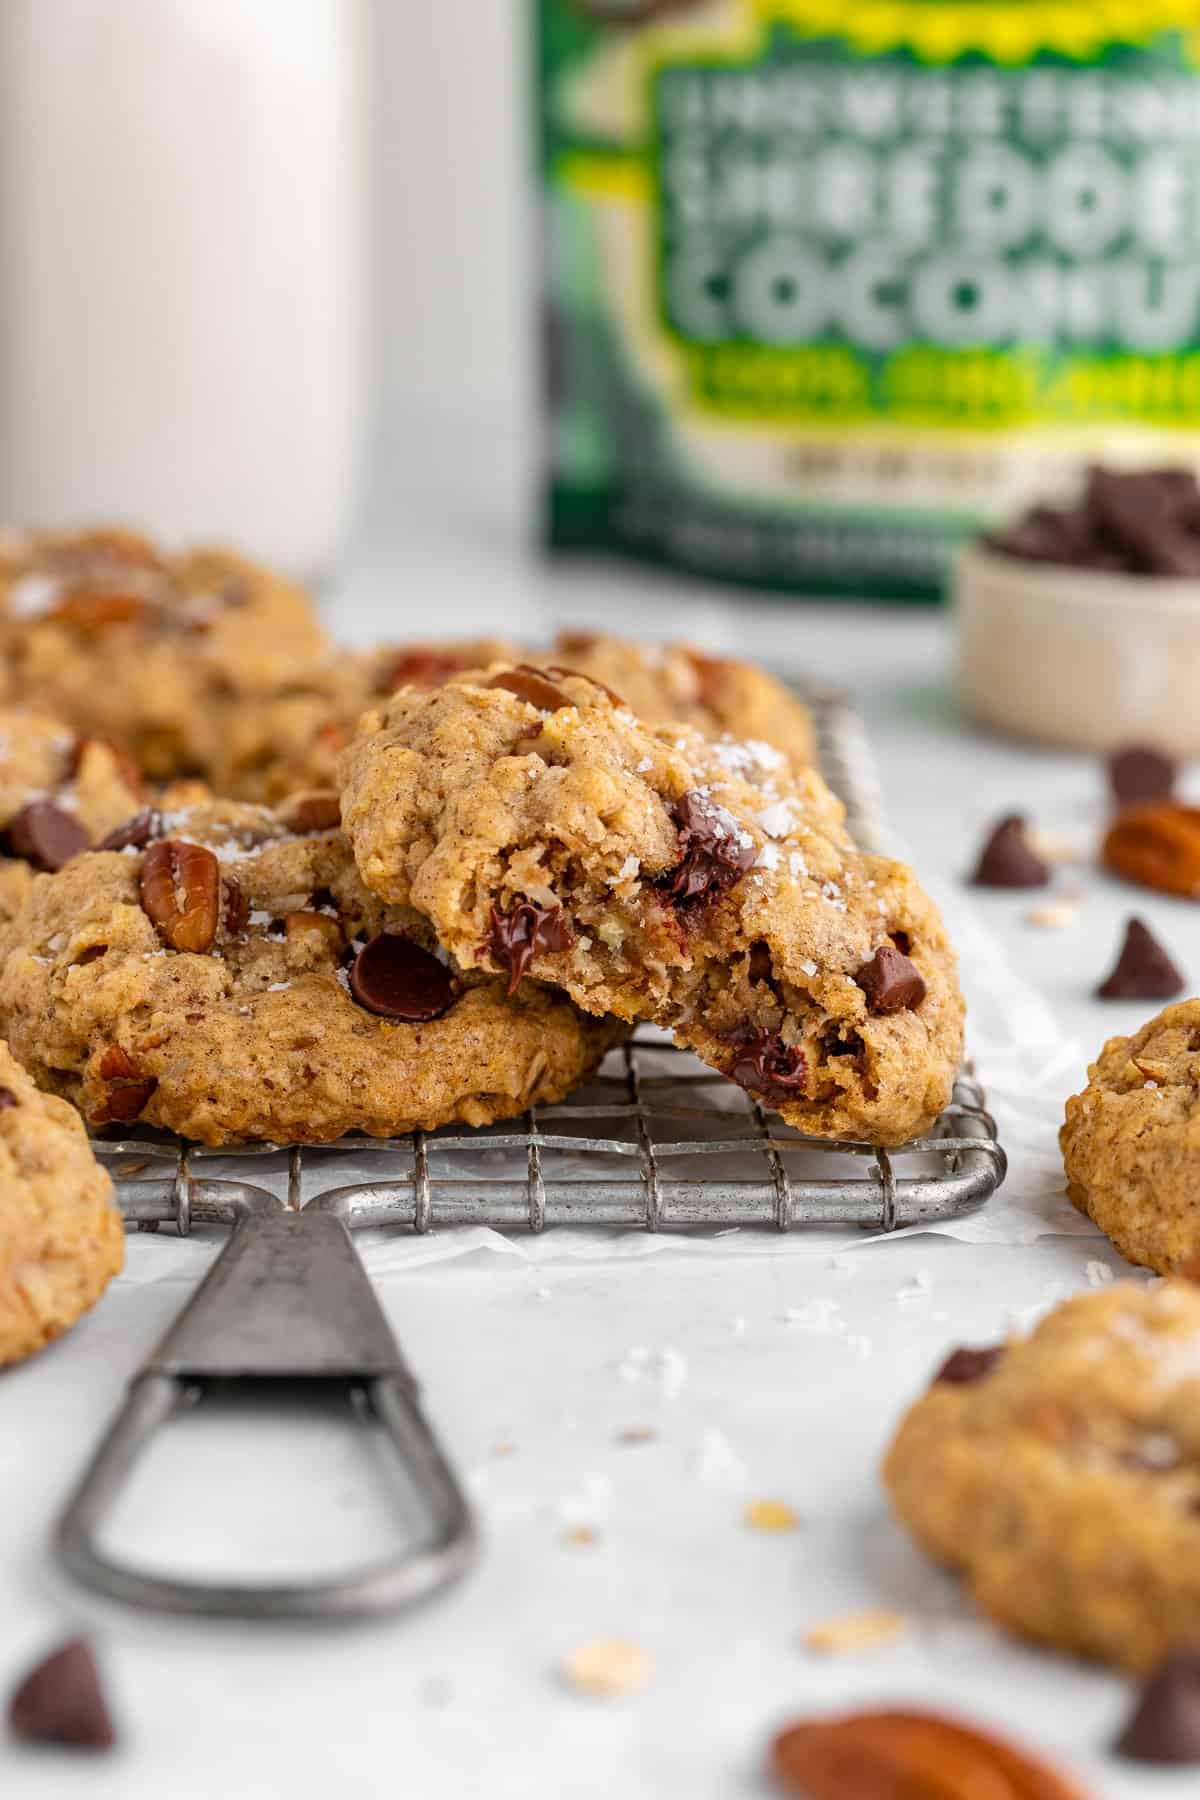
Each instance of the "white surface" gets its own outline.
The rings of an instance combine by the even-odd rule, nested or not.
[[[425,1388],[427,1405],[480,1508],[486,1547],[478,1573],[419,1617],[367,1628],[286,1631],[154,1620],[95,1605],[61,1581],[45,1553],[48,1524],[128,1378],[182,1302],[203,1253],[165,1237],[135,1244],[137,1270],[69,1340],[0,1380],[0,1676],[7,1679],[78,1624],[96,1631],[123,1729],[119,1754],[94,1764],[0,1747],[0,1787],[14,1795],[144,1800],[350,1793],[365,1796],[759,1796],[766,1736],[792,1714],[864,1700],[911,1701],[963,1711],[1065,1755],[1107,1796],[1145,1795],[1150,1780],[1102,1754],[1127,1704],[1123,1681],[1010,1643],[972,1618],[952,1584],[925,1564],[888,1520],[875,1470],[894,1420],[950,1344],[986,1340],[1120,1260],[1088,1230],[1011,1246],[915,1238],[810,1254],[791,1242],[745,1256],[737,1239],[707,1251],[537,1261],[485,1252],[415,1269],[372,1251],[378,1290]],[[453,498],[445,473],[461,456],[427,433],[418,471],[396,477],[408,527],[378,534],[350,573],[332,617],[359,638],[437,623],[529,631],[553,615],[679,630],[757,650],[856,686],[873,730],[892,818],[925,873],[955,884],[989,818],[1019,806],[1088,847],[1101,817],[1098,771],[1087,758],[1035,755],[967,735],[944,692],[945,625],[930,615],[773,606],[748,612],[719,595],[615,570],[553,575],[526,565],[513,539],[510,501],[483,477],[506,463],[493,437]],[[380,1526],[355,1483],[350,1445],[234,1421],[168,1447],[123,1520],[147,1557],[231,1555],[239,1524],[252,1560],[361,1550]],[[1079,922],[1057,934],[1023,924],[1027,896],[976,896],[971,904],[1050,1006],[1061,1027],[1017,1184],[994,1204],[1052,1208],[1056,1104],[1106,1032],[1134,1024],[1141,1008],[1091,1002],[1132,896],[1085,869]],[[657,1676],[642,1696],[604,1705],[563,1690],[555,1665],[578,1642],[615,1633],[653,1652]],[[911,1634],[893,1648],[822,1663],[802,1648],[804,1626],[842,1610],[883,1604],[911,1614]],[[1137,896],[1136,904],[1193,972],[1200,970],[1194,913]],[[802,1516],[796,1535],[757,1535],[740,1521],[746,1499],[784,1496]],[[276,1442],[292,1471],[263,1507]],[[595,1525],[595,1547],[564,1546],[567,1523]],[[617,1432],[644,1423],[660,1433],[649,1445],[620,1445]],[[308,1523],[326,1482],[335,1530]],[[1154,1779],[1155,1793],[1192,1792],[1187,1773]]]

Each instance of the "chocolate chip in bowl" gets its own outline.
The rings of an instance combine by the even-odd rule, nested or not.
[[[1093,468],[1073,500],[1043,502],[963,548],[956,563],[953,588],[958,633],[957,679],[966,707],[984,726],[1019,737],[1105,752],[1143,743],[1173,757],[1200,753],[1200,719],[1192,700],[1200,680],[1200,487],[1192,469],[1121,470]]]

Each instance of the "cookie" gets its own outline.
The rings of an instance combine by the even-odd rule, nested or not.
[[[433,687],[457,672],[482,666],[515,653],[500,640],[479,639],[435,644],[417,644],[338,653],[250,706],[235,698],[221,708],[221,725],[206,772],[216,793],[273,805],[291,796],[335,785],[338,756],[347,744],[362,713],[401,686]]]
[[[709,737],[762,742],[783,753],[795,766],[807,766],[816,760],[815,728],[809,710],[786,686],[759,666],[733,658],[714,656],[682,643],[650,644],[589,632],[560,632],[549,660],[606,683],[636,715],[653,723],[689,723]]]
[[[329,794],[295,802],[287,816],[230,802],[144,817],[122,850],[88,852],[36,883],[11,929],[12,946],[0,972],[0,1007],[13,1047],[41,1086],[75,1103],[93,1126],[149,1123],[213,1145],[243,1139],[320,1142],[354,1131],[386,1136],[457,1121],[479,1126],[562,1096],[595,1067],[620,1032],[609,1020],[584,1017],[563,997],[529,983],[514,997],[480,971],[458,977],[436,956],[429,927],[412,911],[386,906],[365,891],[336,823],[337,799]]]
[[[845,831],[840,806],[813,770],[792,771],[783,754],[762,743],[711,742],[689,727],[644,724],[590,678],[502,665],[427,693],[405,690],[365,719],[343,762],[343,818],[365,884],[390,903],[416,907],[461,969],[481,967],[504,976],[515,991],[525,975],[557,985],[592,1013],[653,1020],[800,1130],[897,1145],[927,1128],[947,1103],[960,1054],[962,1007],[942,920],[905,866],[858,852]]]
[[[47,709],[80,734],[124,743],[142,771],[157,779],[208,772],[218,754],[227,702],[249,705],[303,680],[332,653],[307,595],[284,579],[231,553],[203,548],[172,556],[134,533],[107,530],[64,534],[7,532],[0,539],[0,687],[7,699]]]
[[[0,1041],[0,1366],[25,1358],[58,1337],[98,1300],[108,1283],[124,1264],[124,1234],[108,1175],[96,1161],[77,1113],[61,1099],[40,1092],[6,1046]]]
[[[1087,1088],[1068,1099],[1060,1139],[1071,1201],[1103,1230],[1127,1259],[1165,1274],[1184,1269],[1200,1250],[1200,999],[1188,999],[1165,1008],[1130,1037],[1112,1037],[1089,1070]]]
[[[1124,1282],[1062,1302],[1026,1339],[1013,1340],[958,1372],[949,1363],[903,1420],[885,1461],[884,1478],[899,1518],[928,1554],[962,1573],[979,1608],[1011,1630],[1046,1644],[1135,1669],[1148,1669],[1173,1646],[1200,1641],[1200,1291],[1188,1281],[1172,1280],[1150,1287]]]

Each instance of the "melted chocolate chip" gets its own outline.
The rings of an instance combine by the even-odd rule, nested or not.
[[[436,957],[400,934],[384,932],[369,940],[357,954],[348,974],[352,996],[367,1010],[381,1017],[412,1023],[431,1021],[443,1015],[455,1001],[455,984],[448,969]]]
[[[725,809],[698,790],[684,793],[671,812],[678,829],[679,864],[659,883],[678,906],[707,901],[735,883],[756,862],[755,844]]]
[[[1097,996],[1104,999],[1146,999],[1169,998],[1181,992],[1186,983],[1167,952],[1140,919],[1134,917],[1128,921],[1124,940],[1113,969],[1096,990]]]
[[[759,1095],[769,1103],[781,1103],[804,1093],[807,1076],[807,1060],[801,1047],[786,1043],[779,1032],[760,1026],[746,1026],[727,1040],[733,1045],[734,1055],[727,1072],[732,1080],[749,1092]]]
[[[0,1111],[15,1107],[19,1104],[17,1096],[13,1090],[6,1086],[0,1086]]]
[[[934,1384],[943,1383],[959,1385],[970,1385],[986,1377],[997,1364],[1004,1354],[1005,1345],[982,1347],[959,1347],[950,1354],[933,1377]]]
[[[115,1742],[114,1730],[91,1647],[84,1639],[69,1641],[31,1671],[20,1684],[9,1704],[9,1724],[14,1736],[28,1741],[64,1745],[90,1750],[109,1750]]]
[[[566,695],[550,681],[542,670],[527,664],[519,664],[492,677],[485,685],[490,688],[507,690],[539,710],[551,713],[571,704]]]
[[[993,830],[982,849],[972,880],[974,885],[1003,888],[1029,888],[1047,885],[1050,879],[1050,871],[1047,865],[1032,849],[1026,836],[1025,820],[1014,814],[1002,820]]]
[[[855,981],[864,993],[870,1011],[879,1016],[916,1008],[926,996],[926,983],[913,962],[891,942],[880,947],[871,959],[856,972]]]
[[[29,802],[11,821],[8,828],[8,840],[14,855],[43,871],[57,871],[78,854],[90,848],[90,838],[76,816],[47,800]]]
[[[106,851],[121,851],[127,848],[143,849],[152,841],[162,835],[164,823],[161,813],[154,809],[145,809],[111,832],[99,842],[96,849]]]
[[[1181,1647],[1169,1653],[1148,1679],[1125,1726],[1114,1746],[1116,1754],[1126,1759],[1149,1764],[1182,1766],[1200,1763],[1200,1648]]]
[[[509,972],[508,994],[512,995],[538,952],[559,952],[568,948],[572,941],[570,926],[563,916],[561,907],[543,908],[529,901],[521,901],[504,914],[494,905],[491,910],[489,935],[481,949]]]
[[[1134,745],[1117,749],[1108,761],[1108,780],[1114,800],[1122,807],[1168,800],[1173,796],[1178,770],[1175,761],[1168,755],[1150,746]]]

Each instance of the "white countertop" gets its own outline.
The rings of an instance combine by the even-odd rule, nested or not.
[[[925,1236],[865,1245],[848,1233],[843,1255],[807,1254],[790,1242],[757,1256],[666,1250],[652,1257],[529,1260],[486,1252],[376,1276],[379,1295],[424,1386],[427,1407],[478,1505],[485,1539],[479,1570],[449,1596],[413,1618],[367,1627],[292,1630],[152,1619],[96,1604],[63,1581],[46,1554],[49,1523],[133,1370],[180,1306],[197,1265],[168,1234],[138,1243],[139,1281],[121,1279],[100,1309],[60,1346],[0,1379],[0,1680],[7,1683],[41,1651],[80,1626],[96,1634],[119,1718],[121,1748],[107,1760],[0,1749],[0,1787],[8,1795],[170,1800],[322,1794],[453,1796],[761,1796],[761,1754],[772,1729],[796,1714],[876,1700],[958,1710],[1061,1754],[1104,1796],[1193,1792],[1196,1775],[1152,1776],[1103,1754],[1128,1703],[1124,1681],[1017,1645],[974,1619],[949,1580],[926,1564],[889,1521],[875,1471],[894,1420],[950,1345],[993,1340],[1014,1317],[1124,1265],[1099,1236],[1043,1237],[1033,1244],[970,1244]],[[354,637],[486,629],[516,632],[570,619],[698,637],[853,686],[872,730],[891,818],[924,875],[956,883],[988,819],[1018,809],[1088,845],[1102,816],[1099,773],[1089,759],[1035,754],[971,735],[946,689],[947,622],[931,613],[744,603],[625,569],[546,572],[515,550],[506,505],[462,507],[413,481],[404,494],[408,529],[374,534],[331,601],[333,622]],[[312,1506],[328,1492],[331,1521],[311,1541],[352,1561],[373,1531],[351,1446],[323,1435],[236,1421],[185,1425],[144,1474],[121,1520],[125,1540],[194,1561],[245,1526],[250,1561],[302,1539]],[[1134,1025],[1144,1009],[1088,999],[1131,909],[1158,928],[1192,978],[1200,978],[1200,934],[1191,908],[1130,893],[1085,870],[1086,904],[1070,930],[1041,931],[1024,922],[1028,896],[979,895],[977,912],[1079,1045],[1063,1053],[1077,1073],[1107,1033]],[[655,1657],[655,1679],[641,1695],[610,1704],[582,1699],[562,1686],[555,1667],[576,1643],[610,1634],[634,1639]],[[908,1637],[890,1648],[822,1662],[803,1647],[804,1627],[831,1614],[884,1604],[910,1616]],[[794,1534],[754,1533],[741,1520],[747,1499],[785,1497],[801,1519]],[[679,1351],[676,1385],[635,1375],[634,1346]],[[594,1545],[564,1543],[569,1524],[593,1526]],[[618,1433],[651,1426],[653,1440],[630,1446]]]

